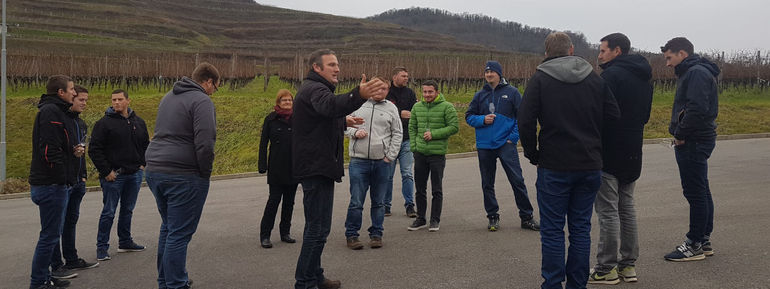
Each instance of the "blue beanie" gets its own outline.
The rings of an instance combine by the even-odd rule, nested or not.
[[[495,61],[488,61],[486,64],[484,72],[485,71],[490,70],[496,72],[502,79],[502,67],[499,62]]]

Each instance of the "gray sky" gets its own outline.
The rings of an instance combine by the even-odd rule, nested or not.
[[[622,32],[630,38],[634,47],[656,52],[668,40],[677,36],[685,36],[693,42],[697,51],[724,51],[729,54],[735,51],[770,51],[770,0],[640,0],[632,1],[626,0],[604,1],[594,0],[478,0],[474,1],[460,0],[367,1],[340,0],[332,1],[306,0],[255,0],[261,4],[291,9],[362,18],[374,15],[395,8],[423,7],[443,9],[456,13],[484,14],[505,21],[512,21],[535,27],[543,27],[558,30],[578,31],[584,33],[589,41],[596,43],[605,35],[614,32]]]

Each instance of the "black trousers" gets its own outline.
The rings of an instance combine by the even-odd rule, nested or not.
[[[443,200],[442,183],[446,160],[445,155],[425,155],[419,152],[414,152],[414,177],[416,190],[415,197],[418,218],[425,219],[427,207],[427,184],[428,178],[430,175],[432,193],[431,212],[430,221],[436,222],[440,222]]]
[[[261,222],[260,239],[269,239],[274,225],[278,207],[282,200],[281,218],[279,226],[280,234],[282,235],[286,235],[290,233],[291,222],[296,192],[298,184],[295,183],[290,185],[280,184],[269,184],[269,196]]]

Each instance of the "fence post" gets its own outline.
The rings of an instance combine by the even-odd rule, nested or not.
[[[270,66],[269,58],[266,56],[264,60],[264,73],[263,75],[264,79],[264,83],[263,92],[265,92],[267,90],[270,77],[269,70],[270,72],[270,69],[269,64]]]

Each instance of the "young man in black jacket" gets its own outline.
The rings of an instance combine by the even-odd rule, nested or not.
[[[292,145],[293,165],[293,175],[301,182],[304,195],[303,200],[306,223],[304,229],[302,246],[295,273],[295,289],[314,288],[340,288],[341,281],[326,279],[321,264],[321,256],[331,228],[334,188],[334,182],[340,182],[344,173],[343,162],[343,132],[347,124],[351,125],[346,116],[356,110],[368,99],[378,93],[386,93],[387,84],[375,78],[367,83],[364,75],[360,85],[348,93],[337,95],[333,94],[338,83],[339,63],[334,52],[327,49],[321,49],[310,54],[308,62],[309,71],[296,95],[293,115],[294,121]],[[356,123],[361,124],[362,118],[356,118]]]
[[[618,284],[621,276],[626,283],[637,281],[635,263],[639,253],[636,217],[633,197],[635,182],[640,176],[642,161],[643,130],[650,116],[653,88],[650,82],[652,76],[650,63],[642,56],[637,54],[629,54],[631,46],[630,41],[624,34],[614,33],[601,38],[598,60],[603,71],[601,75],[614,94],[621,112],[619,120],[604,123],[602,154],[603,163],[601,185],[594,204],[600,227],[600,237],[597,248],[597,263],[587,283],[596,284]]]
[[[694,45],[684,37],[676,37],[667,42],[661,49],[665,57],[667,66],[672,67],[678,79],[669,129],[670,134],[674,136],[675,154],[679,169],[683,193],[690,206],[690,225],[685,241],[664,257],[668,261],[687,261],[702,260],[714,253],[710,240],[713,224],[714,207],[708,181],[708,160],[715,147],[718,107],[718,91],[716,78],[721,71],[716,64],[694,53]]]
[[[30,288],[57,288],[69,285],[69,281],[53,279],[49,267],[52,263],[56,248],[59,244],[63,225],[63,219],[72,187],[78,180],[78,172],[75,165],[85,152],[85,149],[74,136],[78,133],[72,118],[68,113],[75,92],[74,84],[69,77],[61,75],[54,75],[49,78],[46,87],[46,94],[42,95],[38,105],[39,111],[34,121],[32,137],[32,156],[29,179],[31,200],[39,207],[40,215],[41,229],[32,262]],[[60,277],[74,277],[75,273],[70,276],[57,276]]]
[[[119,239],[118,252],[128,252],[143,251],[145,246],[136,244],[131,236],[131,218],[143,177],[143,171],[145,164],[145,152],[149,143],[149,135],[144,121],[129,108],[130,102],[127,92],[119,89],[114,91],[111,96],[112,106],[107,109],[104,115],[94,126],[88,152],[99,173],[104,205],[100,217],[97,238],[97,260],[101,261],[112,259],[108,253],[110,233],[117,208],[120,203],[117,231]]]
[[[538,203],[541,219],[542,262],[543,289],[561,288],[566,276],[566,288],[585,288],[589,274],[591,217],[594,201],[601,182],[602,154],[602,125],[619,117],[617,104],[609,88],[588,62],[579,57],[572,56],[574,48],[568,35],[561,32],[553,32],[545,40],[546,58],[529,81],[519,111],[519,132],[524,154],[533,165],[537,165],[538,176],[536,184]],[[566,263],[564,259],[565,255],[564,228],[566,218],[568,222],[570,247]],[[538,122],[541,127],[538,135],[537,128]]]
[[[391,210],[393,185],[392,178],[395,172],[397,162],[400,168],[402,183],[401,188],[405,203],[404,204],[407,216],[413,218],[417,216],[415,209],[414,196],[414,178],[412,168],[414,162],[413,155],[410,149],[409,137],[407,132],[412,108],[417,101],[416,95],[412,89],[407,86],[409,79],[409,73],[405,67],[400,66],[394,68],[392,72],[392,77],[391,86],[386,99],[395,104],[399,111],[403,130],[403,138],[398,156],[392,163],[391,179],[388,186],[385,197],[385,216],[391,216]]]

